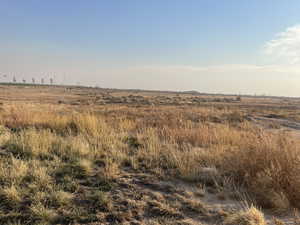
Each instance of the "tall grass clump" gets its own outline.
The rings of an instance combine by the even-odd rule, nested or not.
[[[265,225],[267,224],[263,214],[262,212],[253,206],[252,206],[238,212],[233,213],[225,219],[224,223],[222,224],[227,225]]]
[[[250,193],[252,193],[258,202],[260,204],[265,207],[274,208],[287,208],[291,206],[300,207],[299,203],[300,197],[300,181],[299,177],[300,171],[300,152],[299,145],[291,138],[283,134],[275,135],[258,129],[255,133],[248,133],[248,135],[238,146],[238,148],[233,148],[223,152],[222,157],[221,167],[235,178],[238,183],[246,185]]]
[[[50,156],[51,152],[51,149],[52,145],[56,138],[55,135],[48,130],[43,130],[39,131],[34,128],[29,128],[16,133],[14,133],[11,137],[6,143],[5,148],[6,148],[15,155],[17,155],[21,157],[45,157]]]

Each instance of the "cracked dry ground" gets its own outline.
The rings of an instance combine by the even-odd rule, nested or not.
[[[95,216],[94,220],[83,224],[103,224],[154,225],[190,225],[221,224],[225,216],[237,206],[237,201],[231,205],[227,203],[235,200],[224,200],[228,197],[217,191],[217,187],[207,187],[205,192],[202,184],[191,184],[176,180],[169,180],[163,179],[158,175],[154,173],[142,173],[126,166],[119,175],[119,176],[110,182],[111,190],[106,190],[109,197],[107,205],[98,207],[96,202],[92,209],[91,207],[88,211],[93,212]],[[82,189],[96,190],[99,186],[95,185],[97,182],[97,177],[91,177],[90,181],[81,184]],[[83,197],[79,203],[80,207],[85,207]],[[227,201],[226,205],[216,203],[221,201]],[[103,191],[103,182],[100,186]],[[77,198],[80,199],[80,194]]]

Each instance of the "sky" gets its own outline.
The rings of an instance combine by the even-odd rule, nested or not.
[[[46,83],[52,77],[57,84],[77,84],[110,88],[118,88],[183,91],[192,90],[209,93],[270,95],[285,96],[300,96],[300,0],[280,0],[150,0],[88,0],[53,0],[49,1],[31,0],[22,1],[12,0],[0,0],[0,81],[12,81],[14,76],[19,81],[31,82],[33,77],[38,83],[43,77]]]

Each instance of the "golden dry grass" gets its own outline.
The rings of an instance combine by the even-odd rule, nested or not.
[[[263,213],[261,212],[256,208],[252,206],[244,210],[234,213],[226,218],[224,222],[224,225],[266,225],[266,221],[265,221]]]
[[[205,185],[224,185],[227,178],[232,179],[235,185],[244,187],[254,203],[262,207],[283,210],[293,207],[299,208],[300,196],[300,149],[297,141],[284,133],[273,133],[256,126],[245,120],[243,112],[215,107],[207,108],[178,108],[174,107],[146,108],[140,109],[121,106],[109,108],[104,111],[93,109],[87,111],[67,109],[57,106],[25,104],[3,106],[0,112],[0,157],[1,213],[10,215],[17,212],[18,216],[6,216],[0,217],[0,222],[10,223],[14,217],[26,224],[45,223],[85,223],[97,221],[92,208],[96,203],[99,210],[105,212],[112,210],[111,199],[101,192],[92,192],[87,188],[83,188],[83,184],[105,190],[111,188],[111,184],[119,177],[125,167],[130,167],[136,171],[158,175],[165,179],[174,178]],[[226,225],[235,224],[265,224],[261,213],[252,207],[224,221]],[[179,216],[179,212],[157,205],[157,210]],[[204,211],[204,207],[195,203],[188,206]],[[87,204],[85,209],[80,207],[81,202]]]

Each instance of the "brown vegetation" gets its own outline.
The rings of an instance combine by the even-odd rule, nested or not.
[[[207,193],[216,193],[220,201],[235,196],[265,209],[271,209],[277,212],[285,212],[292,208],[299,208],[300,192],[300,150],[298,141],[284,132],[271,132],[249,121],[246,111],[217,106],[207,107],[170,106],[146,107],[115,106],[85,109],[57,104],[10,104],[1,105],[0,118],[0,183],[1,187],[0,224],[127,224],[195,224],[206,223],[243,224],[266,224],[263,215],[256,208],[251,207],[243,211],[225,212],[213,210],[201,200]],[[190,195],[184,188],[177,188],[176,183],[196,187]]]

